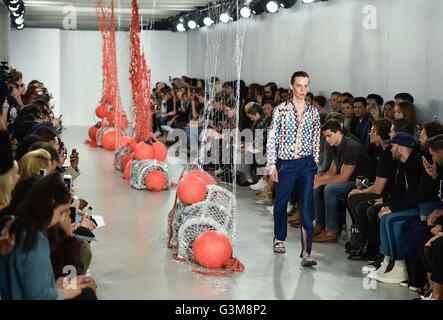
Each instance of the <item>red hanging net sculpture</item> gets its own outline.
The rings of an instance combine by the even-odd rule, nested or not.
[[[145,56],[141,49],[140,40],[140,31],[138,5],[136,0],[132,0],[132,17],[130,29],[130,46],[131,54],[130,75],[130,79],[132,87],[132,93],[133,109],[135,121],[134,130],[134,137],[137,142],[145,141],[149,139],[153,138],[151,124],[152,120],[150,100],[151,88],[151,73],[147,66]]]
[[[95,126],[103,128],[106,127],[114,127],[116,132],[116,138],[114,144],[116,149],[118,146],[119,138],[127,126],[127,118],[122,108],[122,104],[119,89],[119,87],[116,51],[115,22],[114,5],[114,1],[111,0],[111,8],[107,10],[104,9],[102,0],[97,0],[96,16],[97,20],[97,25],[102,37],[102,71],[103,75],[102,86],[102,95],[100,103],[95,112],[98,117],[102,119],[102,123]],[[96,146],[96,143],[100,144],[100,141],[95,141],[92,139],[86,142],[92,146]]]

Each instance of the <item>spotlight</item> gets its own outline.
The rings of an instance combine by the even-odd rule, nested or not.
[[[226,23],[230,22],[232,18],[231,17],[229,14],[230,13],[224,12],[226,13],[222,13],[219,18],[220,21],[224,23]]]
[[[184,32],[186,29],[183,23],[181,22],[180,21],[177,25],[177,31],[182,32]]]
[[[278,11],[279,7],[278,1],[268,1],[266,4],[266,11],[270,13],[276,13]]]
[[[251,11],[254,15],[258,15],[264,12],[265,10],[264,6],[263,5],[262,1],[258,0],[254,0],[250,2],[249,6],[251,10]]]
[[[192,30],[196,28],[197,27],[197,23],[193,20],[189,20],[187,24],[190,29]]]
[[[251,15],[251,11],[248,6],[244,6],[240,11],[240,15],[244,18],[249,18]]]
[[[208,27],[212,25],[213,23],[214,25],[214,21],[209,17],[205,17],[203,20],[204,25]]]
[[[316,0],[301,0],[304,2],[302,3],[309,4],[310,4],[314,2]]]
[[[281,0],[280,2],[280,6],[286,9],[290,8],[298,1],[296,0]]]

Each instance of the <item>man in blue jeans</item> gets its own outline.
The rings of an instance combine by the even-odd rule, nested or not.
[[[320,138],[320,117],[316,108],[306,104],[305,98],[309,88],[310,79],[306,72],[299,71],[292,74],[290,86],[290,95],[287,101],[282,103],[274,109],[273,117],[268,137],[267,150],[267,158],[270,171],[270,178],[276,182],[276,199],[274,205],[274,253],[285,253],[284,241],[287,235],[287,204],[294,191],[300,212],[302,253],[300,254],[302,266],[313,266],[318,264],[311,255],[313,232],[313,201],[312,190],[314,178],[319,160]]]
[[[355,181],[358,176],[364,176],[368,167],[368,158],[361,144],[351,138],[344,136],[342,127],[340,123],[334,120],[328,120],[322,127],[322,131],[327,143],[332,149],[332,154],[333,160],[329,170],[322,174],[316,176],[314,183],[314,199],[315,217],[316,223],[314,229],[314,242],[336,242],[338,239],[338,216],[337,212],[338,202],[338,198],[342,197],[346,198],[347,194],[356,187]]]

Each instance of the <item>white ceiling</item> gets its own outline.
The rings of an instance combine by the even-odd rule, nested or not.
[[[25,26],[28,28],[32,27],[49,28],[63,28],[63,19],[68,15],[67,7],[71,6],[75,7],[77,15],[77,25],[78,29],[97,29],[96,22],[96,0],[70,0],[65,1],[59,0],[25,0]],[[144,23],[148,21],[157,21],[174,16],[182,12],[192,11],[198,7],[205,7],[209,2],[209,0],[139,0],[139,12],[142,17]],[[123,29],[129,27],[131,16],[131,0],[114,0],[116,23],[118,27],[118,19],[120,19],[120,27]],[[109,6],[111,0],[103,0],[104,6]]]

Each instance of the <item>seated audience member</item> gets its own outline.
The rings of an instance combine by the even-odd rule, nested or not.
[[[61,176],[55,173],[45,177],[36,183],[27,194],[26,198],[20,204],[16,211],[18,215],[11,228],[11,232],[15,234],[17,243],[15,248],[9,256],[0,257],[1,272],[0,277],[0,290],[2,299],[25,300],[41,300],[72,299],[81,295],[83,289],[89,288],[95,291],[95,283],[84,277],[77,277],[71,281],[76,281],[76,289],[62,289],[63,279],[56,283],[50,261],[50,248],[46,234],[48,228],[59,223],[62,215],[69,208],[71,198],[69,190],[65,187]]]
[[[434,195],[434,202],[429,202],[419,205],[419,212],[421,219],[415,217],[411,218],[402,225],[402,238],[404,253],[408,273],[407,280],[400,284],[406,286],[411,290],[416,291],[421,295],[425,295],[429,288],[429,282],[426,273],[426,266],[423,262],[422,255],[422,249],[427,241],[434,235],[432,230],[439,221],[443,220],[443,204],[440,199],[440,182],[443,176],[443,135],[436,135],[426,141],[426,145],[432,155],[429,161],[431,164],[424,162],[424,166],[426,173],[423,177],[418,188],[419,196],[423,199],[423,194]],[[432,131],[428,126],[428,133]],[[424,183],[428,179],[428,184]],[[416,202],[421,202],[419,198]],[[421,134],[420,138],[424,137]],[[423,191],[419,190],[421,187]]]
[[[401,102],[398,104],[396,104],[394,111],[395,111],[394,116],[395,119],[407,118],[408,119],[412,122],[418,132],[418,130],[419,126],[417,114],[415,105],[411,103],[407,102]]]
[[[340,108],[341,106],[339,102],[340,97],[341,95],[339,92],[335,91],[333,92],[332,92],[330,96],[329,103],[330,112],[340,112],[341,110]]]
[[[320,114],[321,113],[325,113],[327,112],[326,107],[326,101],[327,103],[326,97],[319,95],[321,96],[315,96],[314,99],[313,103],[314,107],[316,107]]]
[[[20,181],[21,181],[33,175],[39,175],[41,169],[45,169],[47,174],[52,172],[52,168],[51,157],[47,151],[43,149],[39,149],[27,153],[18,161],[19,169]]]
[[[350,129],[351,123],[354,117],[354,109],[352,100],[348,99],[344,99],[341,104],[341,108],[342,112],[345,117],[344,123],[344,127],[349,133]]]
[[[383,109],[383,117],[386,119],[393,121],[396,118],[394,117],[395,111],[395,102],[391,100],[391,101],[386,102]]]
[[[378,281],[392,283],[399,283],[407,278],[406,267],[401,243],[392,230],[397,229],[397,233],[401,228],[401,224],[409,217],[418,215],[417,210],[401,211],[419,205],[416,202],[419,185],[424,171],[422,158],[416,147],[416,143],[412,135],[402,132],[398,132],[393,139],[386,141],[393,146],[391,150],[393,158],[396,162],[395,177],[392,190],[389,201],[385,203],[378,214],[380,226],[380,232],[382,252],[385,256],[381,265],[373,275]]]
[[[264,87],[264,99],[266,100],[270,100],[274,101],[276,92],[277,92],[278,86],[273,82],[269,82],[271,83],[267,83]]]
[[[308,105],[313,105],[314,103],[314,94],[312,92],[308,92],[306,95],[305,99],[305,103]]]
[[[350,125],[350,132],[358,137],[363,146],[366,146],[368,143],[368,136],[371,125],[372,127],[373,120],[370,114],[367,109],[367,102],[365,98],[361,97],[358,97],[353,100],[354,110],[354,117]]]
[[[426,158],[428,161],[432,159],[431,158],[429,151],[429,145],[428,140],[438,135],[443,134],[443,125],[440,123],[436,121],[428,121],[423,124],[423,127],[420,133],[419,138],[422,153]]]
[[[414,103],[414,99],[412,95],[408,93],[399,93],[394,96],[395,104],[396,105],[397,105],[402,102],[408,102],[412,104]]]
[[[424,258],[426,262],[426,268],[430,275],[431,287],[432,293],[430,297],[433,300],[443,300],[443,235],[442,228],[443,222],[441,219],[436,226],[432,230],[433,237],[426,243],[424,250]]]
[[[408,134],[413,135],[415,134],[416,130],[413,124],[409,119],[404,118],[402,119],[395,119],[392,123],[391,130],[389,134],[391,140],[392,139],[393,139],[398,132],[403,132]]]
[[[9,139],[5,124],[0,122],[0,178],[0,209],[5,206],[8,205],[11,199],[11,194],[15,184],[14,166],[16,166],[16,162],[14,161],[11,147],[11,143]],[[9,232],[10,227],[13,221],[12,219],[8,219],[0,230],[1,239],[0,240],[0,256],[9,254],[12,250],[14,246],[15,236]],[[0,210],[0,220],[2,217],[2,213]]]
[[[261,191],[267,184],[266,180],[264,176],[264,169],[266,165],[266,154],[267,132],[267,126],[262,106],[255,103],[248,113],[249,118],[251,119],[252,124],[253,141],[253,145],[251,146],[254,151],[252,155],[253,159],[253,163],[252,168],[254,172],[253,172],[257,180],[259,177],[259,181],[255,184],[250,186],[252,190]]]
[[[271,124],[272,120],[272,115],[274,107],[274,105],[273,101],[269,100],[268,100],[263,104],[263,108],[264,118],[267,126],[268,128]]]
[[[391,146],[384,141],[389,140],[389,134],[391,127],[391,121],[384,119],[380,119],[373,124],[369,135],[371,144],[382,150],[376,160],[377,164],[376,176],[374,184],[366,186],[362,186],[363,181],[359,179],[355,180],[358,188],[351,191],[348,197],[348,208],[354,225],[352,229],[358,235],[355,239],[351,234],[350,252],[349,259],[361,259],[368,258],[376,254],[379,249],[379,245],[373,235],[370,223],[368,219],[368,211],[379,213],[382,204],[374,204],[374,200],[387,196],[387,190],[391,189],[394,178],[394,162],[391,151]]]
[[[346,99],[350,99],[352,101],[354,100],[354,96],[350,93],[349,92],[345,92],[339,95],[339,100],[338,100],[340,111],[338,112],[341,112],[341,106],[342,102]]]
[[[375,121],[381,118],[382,118],[383,114],[383,109],[382,111],[384,99],[379,95],[377,94],[372,93],[374,94],[369,94],[367,97],[368,109],[372,116],[374,120]]]
[[[338,219],[337,212],[338,198],[346,196],[348,192],[355,188],[355,181],[357,176],[364,175],[367,165],[367,158],[361,145],[352,139],[344,136],[342,125],[336,121],[327,121],[322,127],[322,132],[325,137],[326,141],[332,148],[332,153],[333,161],[329,170],[322,175],[317,175],[314,182],[314,204],[316,224],[314,228],[314,242],[336,242],[338,239]]]

